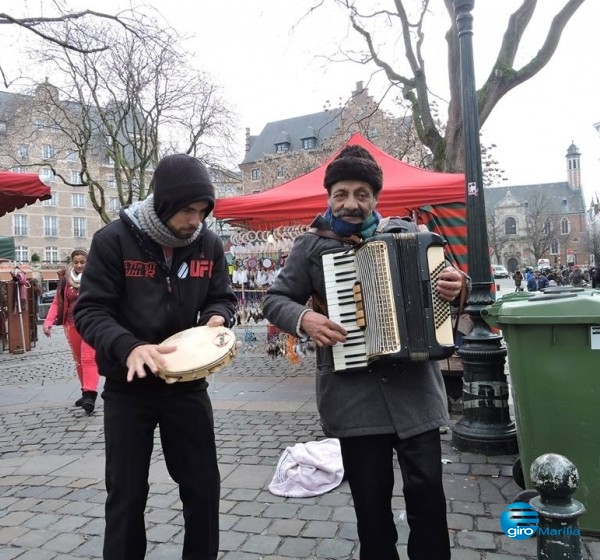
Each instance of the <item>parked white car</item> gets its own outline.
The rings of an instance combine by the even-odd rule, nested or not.
[[[502,265],[492,265],[492,269],[494,277],[495,278],[509,278],[509,273],[507,269]]]

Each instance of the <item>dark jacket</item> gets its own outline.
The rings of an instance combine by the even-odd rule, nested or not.
[[[540,275],[536,278],[534,274],[527,280],[527,287],[528,291],[541,291],[549,286],[549,282],[546,276]]]
[[[317,374],[316,381],[317,405],[325,433],[334,437],[347,437],[396,433],[403,438],[419,434],[439,427],[448,423],[447,400],[443,379],[437,362],[409,362],[401,366],[376,366],[350,372],[334,372],[332,349],[317,347]],[[306,233],[297,238],[285,263],[273,285],[268,289],[263,306],[264,315],[276,326],[296,336],[299,319],[310,297],[315,293],[321,301],[326,301],[326,297],[321,256],[324,250],[345,246],[340,241]],[[414,223],[394,218],[387,225],[385,232],[418,231]],[[319,229],[328,229],[327,223],[319,215],[311,226]]]
[[[236,304],[236,298],[230,285],[228,269],[221,241],[215,233],[205,228],[199,238],[186,247],[174,249],[171,268],[167,267],[161,247],[140,231],[130,218],[126,211],[122,209],[119,220],[110,223],[97,232],[93,238],[75,311],[76,327],[83,337],[95,350],[100,374],[112,380],[126,382],[126,359],[134,347],[147,343],[156,344],[179,331],[205,324],[212,315],[222,315],[226,321],[225,326],[232,327]],[[134,378],[133,384],[163,384],[160,379],[150,375],[143,379]]]

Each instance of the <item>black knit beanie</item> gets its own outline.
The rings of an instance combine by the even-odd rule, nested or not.
[[[198,159],[186,154],[174,154],[162,158],[154,172],[153,178],[154,208],[160,220],[165,223],[176,213],[189,204],[200,201],[209,202],[205,214],[205,218],[212,211],[215,201],[215,190],[206,168]]]
[[[327,166],[324,181],[324,185],[329,194],[332,187],[336,182],[346,180],[359,180],[368,183],[373,189],[374,194],[378,195],[382,188],[383,178],[382,170],[373,157],[366,149],[358,145],[349,145],[344,147],[332,162]]]

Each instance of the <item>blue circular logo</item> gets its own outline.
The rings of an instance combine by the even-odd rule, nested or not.
[[[530,504],[523,502],[515,502],[508,505],[504,512],[501,514],[500,523],[503,532],[511,538],[518,540],[523,540],[532,537],[537,533],[539,522],[539,516],[536,510]]]

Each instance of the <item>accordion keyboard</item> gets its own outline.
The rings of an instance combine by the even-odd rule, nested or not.
[[[364,330],[359,327],[357,320],[354,286],[356,282],[355,261],[354,251],[333,253],[323,255],[323,263],[326,295],[328,304],[328,314],[330,319],[344,327],[347,332],[347,341],[343,344],[336,344],[332,348],[335,371],[348,370],[365,367],[368,365]]]

